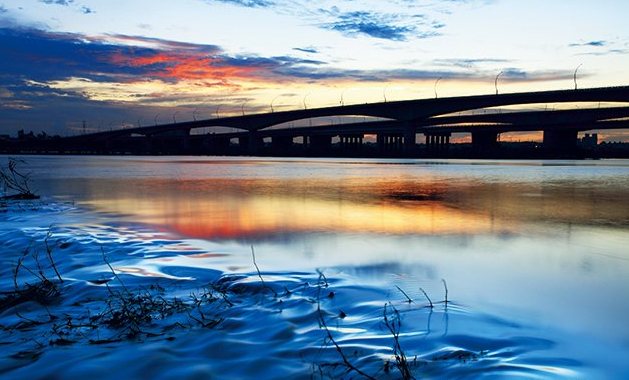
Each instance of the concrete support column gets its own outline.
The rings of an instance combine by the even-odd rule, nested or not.
[[[416,152],[416,128],[415,123],[411,121],[404,122],[404,147],[403,152],[405,157],[411,157],[415,156]]]
[[[362,150],[362,145],[364,136],[361,134],[359,135],[339,135],[341,148],[341,154],[346,155],[359,154]]]
[[[386,136],[380,133],[381,134],[377,134],[376,143],[377,141],[377,155],[379,156],[383,156],[385,151],[385,146]]]
[[[575,152],[577,148],[578,136],[578,130],[569,129],[557,130],[545,129],[543,132],[543,147],[556,153],[561,154],[570,154]]]
[[[250,155],[255,155],[259,154],[261,149],[263,145],[263,143],[262,139],[257,131],[249,131],[248,134],[247,149],[247,153]]]
[[[143,151],[147,153],[151,153],[153,148],[153,139],[151,135],[146,135],[142,141],[142,145]]]
[[[184,133],[183,137],[183,150],[185,153],[189,153],[191,150],[191,144],[190,129],[188,129],[182,132]]]
[[[250,154],[249,151],[249,136],[243,136],[241,135],[238,139],[238,150],[240,154]]]
[[[222,155],[230,153],[230,139],[225,137],[211,136],[209,139],[210,153],[215,154]]]
[[[273,136],[271,142],[273,154],[280,155],[280,156],[287,155],[292,151],[293,141],[293,136]]]
[[[480,152],[486,153],[490,153],[498,148],[498,143],[497,139],[498,133],[496,132],[472,132],[472,146],[475,151]]]
[[[426,153],[430,156],[441,157],[446,156],[449,150],[450,146],[450,133],[429,133],[425,134],[426,142]]]
[[[314,136],[309,137],[310,142],[309,147],[310,154],[317,156],[326,156],[330,154],[332,140],[332,136],[325,136],[318,135]]]
[[[433,137],[435,137],[431,134],[424,134],[425,136],[425,146],[426,154],[428,155],[432,155],[433,149]]]

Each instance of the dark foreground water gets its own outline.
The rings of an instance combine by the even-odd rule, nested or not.
[[[398,379],[534,378],[539,379],[629,379],[629,161],[515,161],[260,159],[239,158],[49,157],[23,157],[41,201],[0,203],[0,379]]]

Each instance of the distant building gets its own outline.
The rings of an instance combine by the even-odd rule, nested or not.
[[[581,138],[580,144],[583,148],[588,149],[596,149],[598,146],[598,134],[596,133],[586,133],[582,139]]]

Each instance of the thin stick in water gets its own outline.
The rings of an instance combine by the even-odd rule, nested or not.
[[[278,294],[277,293],[274,289],[267,285],[266,284],[262,276],[259,268],[256,262],[255,254],[253,246],[251,246],[251,251],[252,255],[253,263],[256,269],[258,275],[262,283],[263,288],[267,288],[273,292],[276,298],[277,298]]]
[[[430,304],[430,308],[432,309],[434,307],[432,302],[430,298],[426,292],[425,292],[423,288],[420,288],[420,290],[424,295],[426,297]]]
[[[396,284],[396,288],[407,298],[407,302],[410,303],[414,302],[413,301],[408,295],[405,291],[398,286]]]
[[[443,285],[444,283],[445,295],[445,305],[447,309],[448,301],[448,289],[447,284],[445,280],[446,279],[442,279]]]

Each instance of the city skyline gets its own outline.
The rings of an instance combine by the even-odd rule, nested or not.
[[[0,0],[0,44],[6,57],[0,64],[0,127],[5,135],[21,129],[66,134],[81,132],[84,120],[90,132],[129,125],[144,125],[221,116],[334,105],[463,95],[573,88],[576,73],[579,88],[625,85],[629,83],[629,37],[622,19],[629,6],[621,1],[542,3],[493,0],[388,1],[325,1],[315,4],[277,0],[183,0],[175,7],[164,1],[136,1],[30,0],[26,1]],[[620,130],[609,134],[612,139],[626,139]]]

